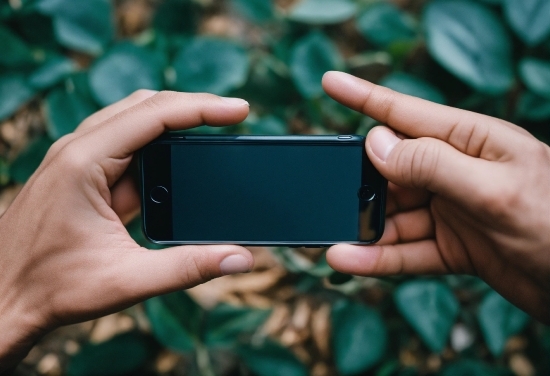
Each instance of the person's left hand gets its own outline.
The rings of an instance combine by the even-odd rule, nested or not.
[[[214,95],[167,92],[138,91],[131,96],[91,116],[73,133],[62,138],[51,147],[42,163],[0,220],[0,373],[21,360],[39,337],[58,326],[91,319],[123,309],[149,297],[191,287],[222,275],[249,271],[253,265],[253,258],[245,248],[230,245],[210,246],[184,246],[153,252],[139,246],[131,239],[123,224],[139,209],[139,198],[131,181],[124,173],[136,151],[166,131],[194,127],[205,123],[217,126],[240,122],[248,115],[248,103],[240,99],[219,97]]]

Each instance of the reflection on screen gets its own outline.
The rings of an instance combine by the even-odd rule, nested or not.
[[[359,228],[359,208],[357,192],[361,185],[362,146],[275,145],[209,144],[172,145],[172,185],[174,241],[225,241],[229,242],[250,241],[313,241],[326,242],[346,240],[357,241]]]

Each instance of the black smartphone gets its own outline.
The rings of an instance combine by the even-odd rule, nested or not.
[[[377,241],[383,234],[387,182],[375,169],[367,157],[364,146],[365,137],[356,135],[288,136],[261,136],[239,135],[214,136],[172,134],[168,133],[143,148],[140,160],[143,228],[146,236],[153,242],[163,244],[213,244],[222,243],[256,246],[323,247],[339,243],[368,244]]]

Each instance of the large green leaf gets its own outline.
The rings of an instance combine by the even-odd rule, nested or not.
[[[523,81],[529,89],[535,93],[550,99],[550,62],[548,61],[532,58],[524,58],[520,63],[519,69],[521,77]]]
[[[0,75],[0,121],[12,115],[16,111],[25,103],[31,99],[35,93],[33,89],[28,84],[24,75],[15,73]]]
[[[198,10],[198,6],[194,1],[188,0],[166,0],[161,2],[154,15],[153,24],[156,30],[166,34],[190,34],[195,31],[199,17]]]
[[[356,374],[368,370],[381,360],[386,350],[388,340],[386,326],[379,313],[363,304],[350,301],[341,300],[333,306],[331,319],[332,327],[332,345],[336,367],[341,375],[347,375]]]
[[[288,18],[294,21],[312,24],[332,24],[342,22],[354,16],[357,11],[357,6],[354,2],[347,0],[303,0],[292,8],[288,16]]]
[[[450,364],[443,369],[440,376],[505,376],[512,375],[511,371],[501,368],[493,367],[486,363],[476,360],[468,359],[464,359]]]
[[[30,75],[28,81],[31,86],[39,90],[48,88],[56,84],[69,75],[77,70],[77,65],[70,59],[59,56],[55,56],[48,60]]]
[[[242,14],[249,19],[255,22],[260,23],[268,21],[272,19],[274,15],[273,3],[272,0],[232,0],[232,4],[238,12]]]
[[[16,35],[8,29],[0,25],[0,52],[0,65],[17,68],[23,65],[29,65],[34,63],[32,52],[28,46]]]
[[[52,16],[56,38],[61,45],[76,50],[96,55],[102,52],[107,45],[112,41],[114,34],[114,18],[112,2],[109,0],[88,0],[84,1],[64,0],[37,0],[37,8],[43,13]]]
[[[332,70],[341,70],[343,67],[343,61],[340,54],[330,39],[322,33],[317,31],[313,31],[295,43],[291,51],[290,66],[292,77],[297,88],[305,98],[313,98],[323,94],[323,89],[321,84],[321,80],[325,72]]]
[[[391,89],[407,95],[415,96],[432,102],[444,104],[446,101],[442,93],[436,88],[429,83],[419,78],[402,72],[396,72],[383,79],[380,84]]]
[[[144,89],[159,90],[163,88],[163,68],[162,59],[146,48],[129,43],[123,43],[114,47],[105,55],[96,61],[90,70],[89,75],[89,81],[91,90],[94,97],[101,105],[106,106],[111,104],[129,95],[133,92],[139,89]]]
[[[548,22],[550,13],[550,2],[547,0],[503,0],[504,10],[505,15],[510,25],[522,40],[529,45],[535,45],[541,42],[550,35],[550,22]]]
[[[283,135],[288,133],[287,124],[281,119],[273,115],[265,115],[267,116],[256,118],[248,119],[245,123],[248,127],[251,134],[266,135]]]
[[[417,37],[416,23],[413,18],[390,3],[377,3],[367,8],[358,18],[356,22],[357,29],[369,40],[377,45],[384,47],[398,41],[408,41],[413,40]]]
[[[500,94],[508,90],[512,84],[514,76],[513,71],[510,39],[503,25],[498,17],[484,5],[470,1],[459,0],[455,1],[435,1],[428,4],[425,11],[423,22],[427,35],[427,43],[429,51],[438,62],[462,80],[477,90],[490,94]]]
[[[529,321],[529,316],[524,312],[510,303],[496,292],[491,290],[484,298],[479,308],[478,317],[479,323],[486,343],[493,355],[500,356],[509,337],[516,334],[522,330]]]
[[[25,183],[38,167],[52,144],[52,142],[45,134],[29,143],[10,166],[10,177],[16,182],[21,183]]]
[[[177,76],[173,86],[178,90],[192,92],[208,92],[223,95],[234,89],[241,87],[246,82],[250,64],[248,55],[243,48],[229,41],[204,37],[196,37],[178,51],[173,62],[173,67]]]
[[[178,291],[173,293],[152,298],[145,302],[146,311],[154,334],[160,343],[169,348],[176,351],[185,352],[192,351],[200,341],[200,335],[203,317],[203,309],[183,291]]]
[[[394,297],[398,310],[417,332],[428,347],[434,352],[441,352],[444,348],[449,337],[450,332],[459,312],[459,304],[453,293],[447,286],[440,282],[427,280],[413,280],[402,284],[395,290]]]
[[[73,132],[80,123],[87,117],[97,110],[95,103],[91,102],[74,90],[74,85],[68,84],[63,87],[57,88],[50,92],[45,99],[46,125],[47,132],[52,139],[56,140],[65,135]]]
[[[308,376],[308,371],[305,365],[288,349],[274,342],[268,341],[259,346],[241,346],[236,350],[247,367],[258,376]]]
[[[516,114],[520,119],[524,119],[536,121],[542,121],[540,120],[550,119],[550,99],[545,98],[533,93],[528,90],[520,95],[517,105]]]
[[[205,342],[208,347],[229,347],[235,343],[241,335],[255,331],[267,318],[271,312],[270,310],[264,310],[241,307],[236,307],[225,304],[221,304],[207,313],[205,328]]]
[[[133,374],[137,374],[144,371],[146,364],[151,361],[155,354],[154,346],[149,342],[152,340],[137,332],[129,332],[117,336],[106,342],[99,344],[87,344],[83,346],[79,353],[71,358],[65,373],[70,376],[95,376],[93,375],[115,376]]]

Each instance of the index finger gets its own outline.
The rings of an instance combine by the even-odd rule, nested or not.
[[[518,143],[518,133],[509,126],[492,117],[442,105],[411,96],[399,93],[385,87],[379,86],[345,73],[339,72],[327,72],[323,78],[323,86],[328,95],[344,105],[363,113],[379,121],[404,134],[414,138],[429,137],[440,139],[450,144],[460,151],[471,156],[480,157],[491,160],[497,159],[507,151],[507,146],[512,142]]]
[[[219,97],[215,95],[171,92],[165,91],[154,95],[139,103],[119,113],[105,121],[92,130],[85,134],[77,140],[93,160],[98,161],[108,158],[124,159],[168,130],[181,130],[205,124],[217,126],[239,123],[247,117],[249,109],[248,103],[244,99]]]

